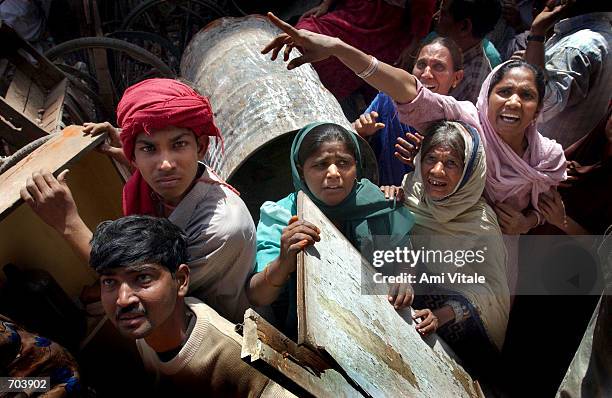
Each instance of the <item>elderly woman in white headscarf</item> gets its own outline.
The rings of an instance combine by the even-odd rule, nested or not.
[[[419,330],[424,334],[436,331],[466,363],[467,368],[477,368],[481,365],[489,366],[491,358],[497,357],[503,345],[508,320],[510,300],[506,274],[506,252],[495,213],[482,197],[486,179],[486,158],[478,132],[472,127],[460,122],[439,121],[426,130],[421,151],[415,158],[415,171],[406,175],[403,184],[406,204],[414,215],[413,241],[416,249],[452,251],[455,259],[450,262],[446,260],[423,261],[421,271],[427,274],[446,274],[444,282],[433,285],[415,286],[417,293],[413,307],[426,312],[423,317],[428,326]],[[471,276],[477,274],[486,278],[484,283],[458,283],[447,275],[458,272]],[[477,252],[481,253],[461,258],[468,251]]]

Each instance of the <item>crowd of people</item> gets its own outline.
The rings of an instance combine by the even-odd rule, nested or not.
[[[536,299],[527,306],[535,315],[514,314],[513,301],[521,271],[519,236],[529,234],[604,235],[612,224],[612,114],[611,13],[602,2],[583,0],[540,3],[536,1],[443,0],[438,8],[436,31],[428,33],[435,2],[424,1],[389,1],[326,1],[303,16],[295,28],[269,13],[269,20],[283,31],[261,51],[274,59],[282,54],[290,69],[312,62],[322,81],[340,100],[367,84],[379,92],[353,124],[356,133],[322,119],[298,130],[289,153],[294,192],[282,199],[263,203],[257,228],[238,192],[202,162],[211,137],[221,140],[222,134],[215,125],[211,103],[186,83],[168,79],[148,79],[127,89],[117,108],[117,129],[108,123],[89,123],[83,128],[86,134],[108,133],[109,139],[99,150],[131,167],[134,172],[123,189],[123,218],[102,223],[92,232],[81,219],[63,171],[57,178],[44,170],[33,174],[24,184],[21,197],[45,222],[54,228],[99,275],[99,296],[108,317],[122,334],[135,341],[144,363],[163,387],[189,393],[241,396],[292,396],[286,390],[240,360],[240,336],[233,330],[248,307],[270,307],[280,331],[294,339],[297,333],[296,267],[298,253],[324,239],[318,226],[297,216],[297,192],[306,194],[357,250],[365,250],[362,243],[373,236],[389,236],[395,246],[437,247],[432,236],[456,238],[465,249],[486,241],[488,252],[480,271],[488,283],[480,286],[440,284],[421,291],[406,283],[389,286],[388,302],[394,308],[414,307],[415,329],[424,337],[435,332],[449,345],[472,375],[490,385],[491,396],[524,393],[506,371],[517,363],[504,353],[509,325],[532,333],[540,346],[553,345],[546,338],[564,324],[536,324],[541,310],[576,319],[577,315],[545,307]],[[545,355],[522,358],[521,378],[535,396],[554,396],[598,302],[591,300],[574,309],[587,317],[572,330],[554,364]],[[380,184],[365,179],[357,133],[369,141],[378,159]],[[523,51],[510,51],[525,32]],[[296,47],[302,54],[290,57]]]

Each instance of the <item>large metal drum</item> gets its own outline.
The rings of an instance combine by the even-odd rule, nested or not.
[[[266,200],[278,200],[293,190],[289,164],[289,149],[295,132],[306,124],[317,121],[335,122],[351,130],[351,125],[344,115],[336,99],[321,83],[314,69],[309,64],[293,70],[287,70],[281,56],[273,63],[268,56],[261,55],[261,51],[280,31],[264,17],[254,15],[241,18],[224,18],[214,21],[194,36],[184,52],[181,64],[181,74],[196,85],[200,92],[211,100],[216,122],[224,137],[224,150],[219,144],[211,143],[207,157],[208,162],[222,178],[226,179],[238,189],[255,219],[259,217],[259,206]],[[375,182],[378,178],[375,156],[365,140],[360,139],[368,177]]]

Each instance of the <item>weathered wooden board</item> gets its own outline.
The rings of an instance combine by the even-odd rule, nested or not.
[[[249,309],[245,313],[243,328],[243,340],[241,354],[242,359],[288,390],[300,397],[351,397],[362,396],[344,378],[341,374],[327,365],[320,366],[325,362],[316,356],[311,350],[303,346],[299,346],[274,328],[253,310]]]
[[[0,176],[0,185],[2,192],[0,199],[0,221],[12,209],[20,203],[20,191],[27,179],[33,172],[41,170],[49,171],[55,174],[69,162],[77,160],[79,156],[100,143],[105,139],[105,135],[94,137],[83,135],[81,126],[68,126],[60,133],[42,145]]]
[[[374,397],[479,397],[479,390],[467,372],[449,356],[442,341],[435,335],[424,340],[416,331],[408,309],[398,313],[388,302],[385,295],[363,295],[361,291],[361,267],[365,260],[360,254],[306,196],[300,193],[298,201],[298,215],[321,228],[321,241],[298,257],[298,329],[300,341],[312,347],[325,350],[346,372],[357,384]],[[366,264],[371,274],[375,273],[374,268]]]

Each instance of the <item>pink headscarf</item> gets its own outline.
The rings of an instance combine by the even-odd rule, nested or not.
[[[494,129],[488,118],[488,94],[492,78],[495,74],[507,62],[499,65],[488,75],[481,89],[476,107],[478,111],[481,127],[482,137],[485,142],[487,165],[487,182],[485,190],[485,194],[490,202],[507,202],[518,210],[523,210],[530,204],[537,210],[539,195],[566,179],[566,161],[561,145],[552,140],[542,136],[537,130],[534,122],[527,127],[525,134],[528,141],[528,146],[522,159],[516,154],[509,145],[504,142]]]

